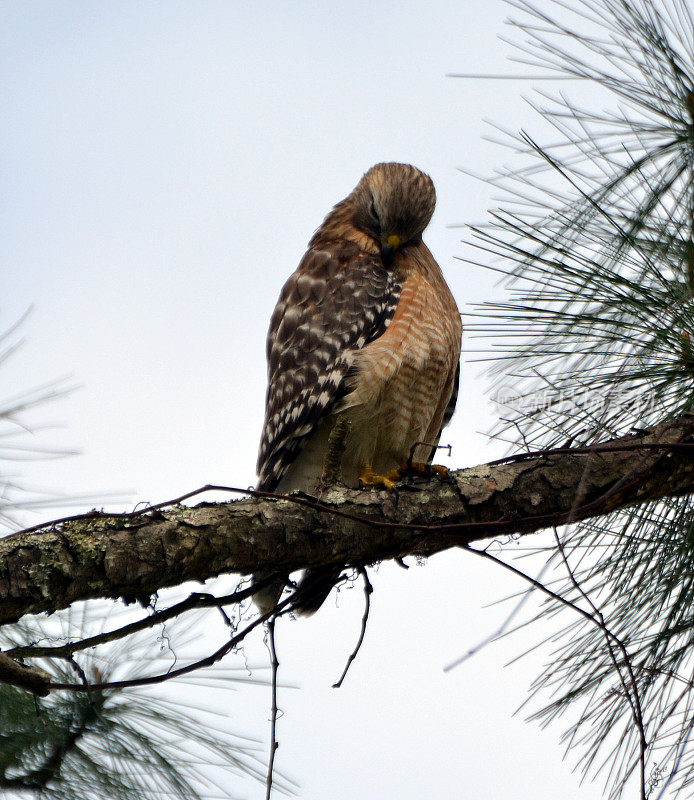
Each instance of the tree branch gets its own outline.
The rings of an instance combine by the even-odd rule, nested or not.
[[[24,688],[40,696],[48,695],[50,688],[50,683],[53,678],[50,674],[37,667],[30,667],[19,662],[0,651],[0,682]]]
[[[55,611],[75,601],[101,597],[147,602],[156,590],[191,580],[203,581],[223,573],[273,572],[285,575],[297,569],[326,565],[362,565],[412,555],[428,556],[449,548],[500,535],[522,534],[599,515],[655,499],[688,494],[694,491],[694,415],[685,415],[647,431],[584,448],[561,448],[452,472],[450,481],[436,480],[401,489],[397,496],[380,492],[351,490],[337,485],[326,491],[321,502],[302,494],[275,499],[261,493],[239,502],[203,503],[193,508],[177,505],[133,514],[111,515],[92,512],[79,518],[0,539],[0,624],[16,621],[23,614]],[[242,492],[231,487],[204,487]]]

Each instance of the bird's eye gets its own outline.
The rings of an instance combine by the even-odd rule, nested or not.
[[[376,230],[380,233],[381,226],[380,224],[380,220],[377,213],[374,200],[372,200],[369,209],[369,214]]]

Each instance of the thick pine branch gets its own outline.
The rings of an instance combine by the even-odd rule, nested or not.
[[[593,517],[655,499],[694,493],[694,415],[685,415],[639,434],[606,441],[589,449],[562,448],[456,471],[449,482],[434,480],[418,487],[403,487],[398,497],[381,492],[330,488],[319,503],[303,496],[282,500],[251,498],[229,503],[203,503],[195,507],[175,506],[135,516],[91,516],[42,530],[14,534],[0,540],[0,624],[13,622],[26,613],[53,612],[75,601],[104,597],[148,602],[154,591],[190,580],[203,581],[223,573],[288,572],[311,566],[334,564],[361,566],[379,561],[413,555],[428,556],[449,548],[500,535],[525,534],[555,525]]]

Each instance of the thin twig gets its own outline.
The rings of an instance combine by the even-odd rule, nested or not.
[[[292,593],[278,604],[269,612],[257,618],[213,653],[206,657],[193,663],[172,671],[152,676],[119,681],[98,683],[87,686],[81,684],[50,682],[48,686],[50,690],[88,691],[99,690],[99,691],[120,689],[138,686],[157,684],[179,677],[204,667],[210,666],[219,661],[232,650],[240,644],[250,632],[261,624],[288,611],[290,605],[296,600],[296,593]]]
[[[431,453],[430,458],[433,458],[434,450],[443,449],[447,450],[450,458],[452,451],[452,444],[440,445],[425,441],[415,441],[410,449],[408,458],[406,462],[406,468],[408,472],[413,472],[414,454],[416,449],[420,446],[427,446],[431,448]]]
[[[63,645],[47,646],[30,645],[14,647],[5,651],[16,658],[23,657],[54,657],[65,658],[76,652],[113,641],[151,627],[193,609],[216,607],[221,610],[221,606],[241,602],[275,579],[269,576],[245,589],[223,596],[217,597],[213,595],[195,592],[179,603],[116,629],[92,636],[76,642],[70,642]]]
[[[518,462],[526,461],[541,457],[563,455],[590,455],[606,453],[625,452],[640,450],[668,450],[672,451],[685,450],[694,450],[694,442],[634,442],[617,445],[597,443],[589,446],[548,448],[514,454],[488,462],[484,466],[489,467]]]
[[[566,598],[553,591],[543,584],[510,564],[498,558],[485,550],[479,550],[466,544],[463,549],[494,562],[531,584],[542,592],[563,605],[572,609],[600,629],[613,641],[620,647],[624,647],[620,640],[610,631],[602,619],[602,624],[592,614]],[[645,800],[645,733],[640,703],[633,703],[618,664],[615,659],[614,664],[618,671],[623,688],[632,708],[633,714],[639,728],[643,750],[641,750],[639,759],[641,776],[641,799]],[[628,654],[624,648],[626,666],[633,686],[637,686]],[[610,650],[613,660],[615,655]]]
[[[362,619],[361,630],[359,638],[355,648],[349,657],[342,674],[338,681],[331,688],[340,688],[352,663],[358,654],[364,640],[367,625],[370,611],[370,598],[373,591],[373,587],[369,579],[368,574],[365,568],[361,567],[357,570],[363,579],[364,583],[365,606]]]
[[[574,587],[589,605],[593,613],[593,622],[603,633],[610,658],[617,672],[621,685],[631,709],[635,724],[639,733],[639,754],[640,792],[641,800],[646,800],[646,779],[645,775],[647,744],[640,693],[633,669],[632,659],[624,643],[607,626],[602,613],[578,582],[570,565],[563,544],[555,526],[553,530],[557,545],[571,582]],[[613,648],[613,642],[620,650],[628,673],[629,681],[625,680]]]
[[[268,634],[268,643],[271,657],[272,677],[272,686],[271,690],[272,696],[271,715],[270,738],[270,748],[266,784],[266,800],[270,800],[273,783],[273,774],[275,755],[278,748],[279,744],[276,738],[276,725],[278,709],[277,706],[277,676],[279,664],[276,652],[275,639],[275,627],[276,617],[272,616],[267,622]]]

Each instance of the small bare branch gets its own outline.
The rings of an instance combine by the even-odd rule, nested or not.
[[[271,616],[267,623],[268,633],[268,644],[271,657],[272,679],[272,689],[270,739],[270,750],[268,764],[266,784],[266,800],[270,800],[273,786],[273,775],[275,755],[279,745],[276,736],[276,726],[278,710],[277,703],[277,678],[279,663],[277,656],[275,642],[275,626],[276,618]]]
[[[364,640],[370,611],[370,599],[373,592],[373,587],[369,579],[368,574],[365,568],[359,568],[359,574],[363,577],[364,585],[365,607],[362,619],[360,635],[354,650],[350,655],[339,680],[334,684],[332,688],[340,688],[345,678],[352,663],[358,654]]]

